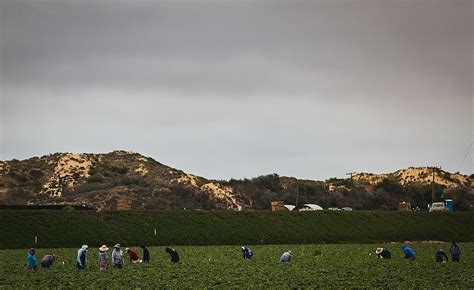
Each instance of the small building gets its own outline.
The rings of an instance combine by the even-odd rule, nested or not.
[[[292,211],[294,209],[295,209],[296,206],[292,205],[284,205],[284,206],[287,210]]]
[[[399,210],[400,212],[407,211],[411,211],[411,206],[410,202],[406,202],[404,201],[399,203]]]
[[[316,204],[305,204],[298,210],[301,211],[311,211],[322,210],[324,209],[320,206]]]
[[[131,210],[132,208],[132,201],[128,199],[119,199],[117,202],[116,210]]]
[[[453,200],[451,199],[446,199],[445,202],[445,206],[448,212],[453,212]]]
[[[276,211],[285,210],[286,208],[283,201],[272,201],[271,204],[272,211]]]

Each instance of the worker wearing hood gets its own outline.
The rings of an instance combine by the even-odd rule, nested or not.
[[[37,268],[37,260],[35,255],[35,251],[36,252],[34,248],[30,248],[27,253],[27,260],[28,268],[31,270],[36,270]]]
[[[80,270],[84,269],[86,267],[87,261],[87,256],[86,254],[88,247],[87,245],[82,245],[82,247],[78,250],[77,255],[77,269]]]

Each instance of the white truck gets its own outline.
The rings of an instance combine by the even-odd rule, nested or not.
[[[433,202],[430,208],[429,207],[429,212],[441,212],[448,211],[448,210],[445,205],[444,202]]]

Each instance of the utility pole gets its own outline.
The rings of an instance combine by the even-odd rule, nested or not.
[[[440,169],[441,169],[441,167],[437,167],[433,166],[432,168],[431,166],[432,172],[432,205],[434,201],[435,187],[435,170]]]
[[[299,187],[297,187],[296,199],[295,203],[295,207],[299,206],[298,205],[299,191]]]
[[[357,174],[355,173],[357,172],[349,172],[351,173],[347,173],[345,174],[350,176],[351,185],[353,182],[353,175]]]

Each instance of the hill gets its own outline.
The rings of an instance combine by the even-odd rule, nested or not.
[[[317,203],[325,207],[337,207],[350,206],[356,209],[397,209],[398,201],[405,200],[424,209],[431,200],[432,190],[432,170],[426,167],[410,168],[386,174],[358,173],[352,180],[332,178],[325,181],[303,180],[292,177],[282,177],[276,174],[265,175],[250,179],[224,181],[207,179],[164,165],[153,159],[136,153],[123,151],[115,151],[107,154],[88,154],[58,153],[22,160],[0,161],[0,204],[30,205],[57,204],[61,205],[75,204],[86,205],[101,209],[181,209],[185,208],[206,210],[221,209],[239,210],[254,209],[269,209],[271,200],[282,200],[290,204]],[[435,199],[443,196],[453,198],[457,210],[470,210],[474,197],[474,177],[451,173],[441,170],[435,170]]]
[[[384,179],[389,178],[397,180],[401,185],[416,184],[424,184],[431,183],[433,179],[433,174],[436,183],[442,185],[448,189],[453,189],[462,187],[471,188],[474,186],[473,179],[459,173],[450,173],[439,169],[426,167],[409,167],[409,168],[396,171],[397,172],[386,174],[360,173],[353,176],[354,180],[370,182],[370,184],[375,185],[379,184]]]
[[[21,161],[15,160],[0,162],[0,202],[4,204],[84,204],[103,209],[117,209],[121,205],[126,208],[155,209],[194,207],[205,209],[232,209],[239,210],[241,201],[237,200],[229,189],[201,177],[187,174],[182,171],[164,165],[152,159],[136,153],[121,151],[116,151],[106,154],[82,154],[58,153],[29,159]]]

